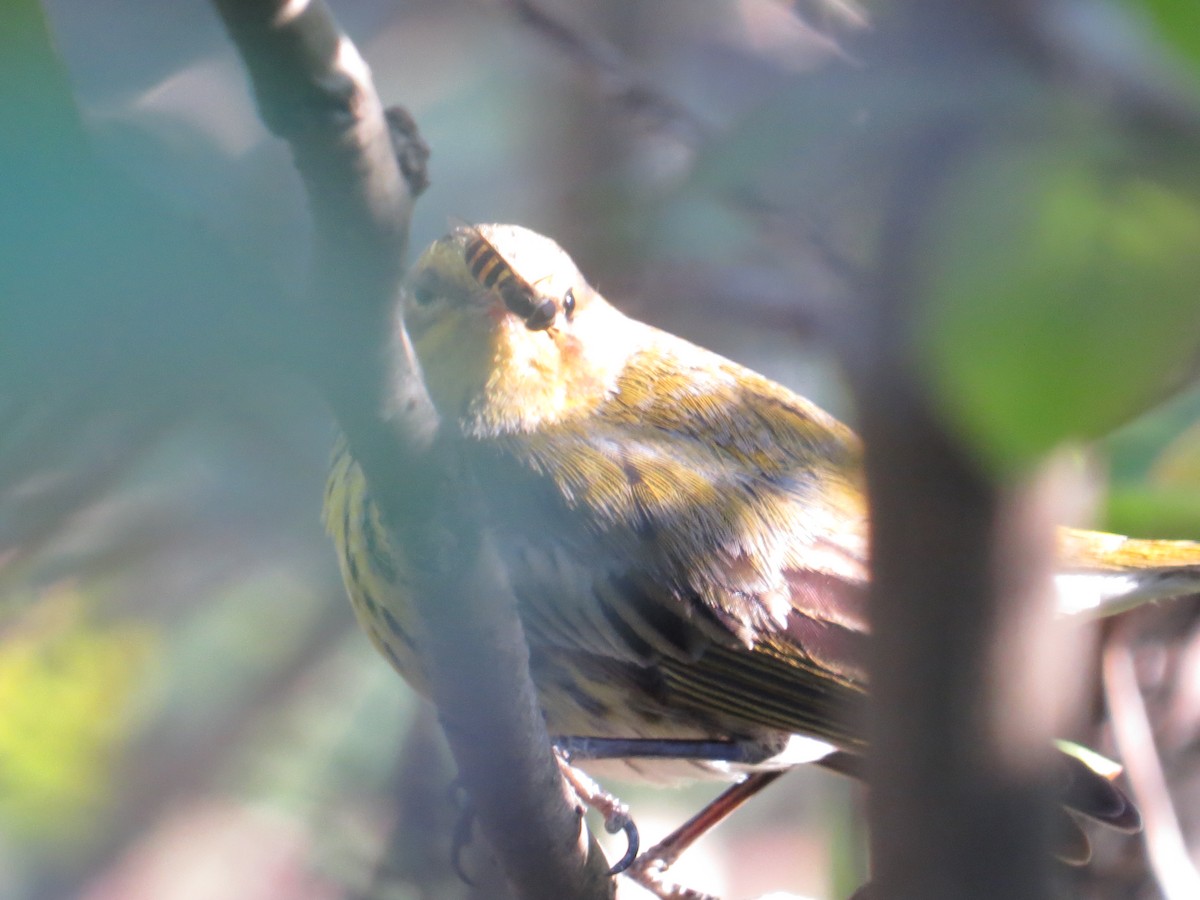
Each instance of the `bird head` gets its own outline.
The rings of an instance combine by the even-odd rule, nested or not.
[[[440,413],[459,420],[467,431],[480,436],[533,428],[590,410],[607,395],[630,352],[636,347],[640,326],[617,311],[587,283],[567,253],[551,239],[516,225],[460,226],[433,244],[410,271],[404,314],[432,398]]]

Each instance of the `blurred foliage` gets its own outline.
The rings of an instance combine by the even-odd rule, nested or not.
[[[1126,5],[1149,16],[1159,36],[1191,64],[1194,74],[1200,75],[1200,7],[1189,0],[1125,0]]]
[[[1104,526],[1120,533],[1192,539],[1200,539],[1200,430],[1196,424],[1200,419],[1200,388],[1193,387],[1152,412],[1139,417],[1107,437],[1100,447],[1107,461],[1111,479],[1103,519]]]
[[[186,897],[189,883],[240,899],[353,897],[383,883],[394,897],[468,895],[447,867],[453,808],[441,743],[413,723],[413,699],[354,627],[317,514],[332,427],[316,396],[287,366],[305,326],[292,297],[305,282],[308,220],[287,152],[258,124],[239,64],[206,1],[47,0],[48,29],[35,0],[0,0],[0,558],[0,895],[20,899]],[[1114,122],[1101,95],[1040,83],[1015,66],[986,92],[984,66],[938,53],[944,33],[912,53],[906,77],[871,81],[880,67],[842,15],[796,15],[821,4],[710,0],[547,2],[547,8],[606,47],[616,73],[585,64],[496,4],[333,0],[337,13],[365,54],[385,101],[406,103],[432,147],[432,187],[417,209],[415,248],[445,230],[447,218],[518,222],[555,235],[618,306],[764,371],[850,416],[827,360],[879,250],[893,178],[931,112],[977,110],[982,138],[947,168],[929,215],[911,227],[926,251],[924,347],[949,410],[998,465],[1021,465],[1065,437],[1094,437],[1156,401],[1196,358],[1199,219],[1189,157]],[[863,875],[855,786],[819,772],[795,772],[690,854],[697,882],[740,896],[789,885],[815,896],[844,896]],[[1200,538],[1200,401],[1196,389],[1119,429],[1098,448],[1112,476],[1105,521],[1120,532]],[[1196,65],[1200,25],[1193,0],[1129,2],[1166,44]],[[669,794],[620,785],[649,841],[680,822],[707,789]],[[1084,12],[1078,28],[1122,45],[1137,23]],[[644,98],[659,92],[685,106],[686,122],[662,117]],[[1132,52],[1153,69],[1168,52],[1144,41]],[[259,851],[237,865],[220,862],[233,846]],[[373,874],[390,841],[396,870]],[[880,17],[901,15],[905,6],[878,4]]]
[[[0,641],[0,784],[0,821],[11,838],[41,842],[53,840],[69,844],[95,827],[96,818],[110,799],[107,773],[117,750],[128,738],[137,720],[134,714],[141,686],[157,658],[160,643],[149,624],[136,620],[112,623],[97,622],[83,599],[68,588],[60,588],[43,597],[19,619],[8,624]]]
[[[1095,439],[1151,406],[1181,382],[1200,353],[1200,254],[1200,200],[1181,193],[1152,172],[1130,171],[1130,148],[1106,148],[1102,134],[1078,141],[996,141],[951,180],[935,214],[928,245],[932,259],[922,321],[916,328],[937,392],[979,451],[1004,468],[1032,464],[1065,440]]]

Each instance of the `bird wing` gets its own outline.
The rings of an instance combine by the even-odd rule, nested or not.
[[[674,340],[670,348],[652,345],[633,357],[605,402],[584,417],[489,441],[477,469],[499,500],[498,535],[507,555],[531,643],[637,664],[658,666],[676,702],[723,712],[733,721],[850,741],[848,726],[834,726],[834,709],[864,690],[866,511],[860,483],[860,448],[854,433],[818,408],[774,383],[710,353]]]

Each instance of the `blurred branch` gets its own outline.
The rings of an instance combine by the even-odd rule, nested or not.
[[[1024,689],[1038,649],[1032,647],[1037,625],[1051,626],[1047,603],[1029,586],[1008,583],[1003,567],[1032,582],[1048,574],[1045,549],[1050,535],[1035,531],[944,432],[906,374],[885,363],[857,381],[873,515],[871,612],[874,632],[872,683],[873,718],[870,766],[873,880],[882,898],[1049,897],[1047,794],[1037,769],[1049,746],[1048,716],[1033,713],[1034,699]],[[1007,543],[1031,552],[1000,549]]]
[[[7,573],[21,561],[31,558],[59,533],[71,514],[100,499],[145,457],[155,441],[178,416],[178,411],[164,408],[117,412],[99,429],[95,418],[88,416],[88,404],[95,399],[82,390],[61,398],[44,398],[54,415],[37,421],[26,435],[29,439],[25,447],[0,447],[0,559],[0,591],[6,583]],[[31,487],[22,477],[45,469],[57,461],[60,475]],[[78,443],[89,447],[85,459],[72,459],[64,465],[62,455],[78,456]],[[66,445],[62,438],[69,433],[75,440]]]
[[[434,707],[422,701],[406,736],[394,777],[393,793],[395,814],[385,856],[381,860],[362,899],[389,896],[398,889],[413,891],[420,900],[511,900],[511,891],[490,850],[482,841],[473,840],[464,848],[453,847],[453,834],[468,814],[453,802],[454,789],[449,789],[454,773]],[[472,883],[464,884],[454,869],[455,856]],[[470,859],[463,859],[458,850],[469,851]]]
[[[1151,866],[1163,895],[1168,900],[1183,900],[1200,896],[1200,875],[1192,861],[1175,812],[1134,667],[1130,621],[1124,619],[1114,623],[1104,646],[1103,665],[1105,695],[1111,714],[1113,734],[1137,803],[1143,815],[1145,842]]]
[[[1050,599],[1051,533],[1028,490],[1004,483],[944,426],[927,379],[922,377],[913,334],[921,303],[922,233],[945,178],[973,145],[978,122],[967,106],[915,111],[902,142],[890,134],[894,166],[871,291],[855,319],[847,363],[861,418],[872,521],[870,608],[873,636],[871,667],[872,709],[869,769],[873,896],[927,900],[1050,896],[1048,775],[1054,693],[1037,680],[1045,671],[1053,620]],[[973,58],[985,74],[989,56],[1010,49],[995,42],[994,23],[978,3],[958,9],[929,1],[915,5],[877,39],[872,79],[896,82],[939,70],[950,59]]]
[[[1074,2],[1045,2],[1021,4],[1025,9],[1022,25],[1031,48],[1052,71],[1069,78],[1079,90],[1099,99],[1128,124],[1154,138],[1190,145],[1193,152],[1200,146],[1200,117],[1195,92],[1182,84],[1162,66],[1159,57],[1145,55],[1125,37],[1131,31],[1123,10],[1109,5]]]
[[[398,167],[384,114],[364,62],[320,0],[304,4],[273,0],[214,0],[251,73],[264,122],[289,143],[308,191],[316,224],[313,373],[325,391],[375,498],[410,562],[410,588],[429,631],[426,664],[442,722],[485,833],[522,898],[603,897],[612,893],[603,855],[581,835],[581,825],[553,759],[528,672],[528,652],[504,572],[454,466],[456,451],[451,437],[440,432],[405,331],[395,316],[414,192]]]
[[[636,74],[632,65],[613,45],[570,24],[532,0],[504,0],[516,19],[562,53],[586,78],[603,97],[633,114],[646,117],[658,128],[672,131],[689,145],[696,146],[713,135],[713,128],[697,114]]]

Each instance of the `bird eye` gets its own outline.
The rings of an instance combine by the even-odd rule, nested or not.
[[[567,319],[569,322],[576,308],[576,302],[572,287],[568,288],[563,299],[563,308]]]

